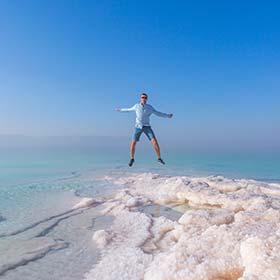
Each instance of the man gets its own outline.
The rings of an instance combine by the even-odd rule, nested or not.
[[[117,108],[116,111],[123,112],[128,112],[135,111],[136,115],[136,119],[135,130],[132,141],[130,147],[130,160],[128,165],[131,167],[135,160],[134,160],[136,144],[139,140],[142,133],[144,132],[150,141],[154,148],[158,158],[158,163],[165,164],[161,157],[160,148],[158,142],[152,129],[150,123],[150,115],[154,114],[160,117],[172,118],[173,114],[168,114],[160,112],[156,110],[149,104],[147,104],[148,96],[146,93],[142,93],[140,99],[140,103],[135,104],[132,108],[125,108],[121,109]]]

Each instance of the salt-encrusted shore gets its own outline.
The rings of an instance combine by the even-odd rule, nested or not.
[[[101,249],[101,258],[85,276],[86,280],[126,279],[165,280],[181,279],[188,280],[209,280],[228,279],[251,280],[255,279],[264,280],[280,279],[280,184],[272,183],[265,183],[252,180],[233,180],[218,176],[198,178],[179,176],[164,176],[148,173],[141,173],[116,179],[110,176],[105,179],[121,186],[121,190],[112,198],[103,203],[102,215],[114,215],[114,220],[110,229],[97,231],[93,234],[93,242]],[[171,215],[156,215],[143,209],[157,204],[165,205],[172,208]],[[172,211],[182,211],[178,219],[172,218]]]

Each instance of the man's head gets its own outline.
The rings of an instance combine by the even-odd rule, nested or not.
[[[140,100],[142,104],[146,104],[147,103],[148,95],[146,93],[142,93],[140,99]]]

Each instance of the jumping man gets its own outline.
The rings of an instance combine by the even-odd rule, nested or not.
[[[151,127],[150,122],[150,114],[154,114],[160,117],[168,118],[172,118],[173,114],[168,114],[160,112],[156,110],[149,104],[147,104],[148,95],[146,93],[142,93],[141,96],[140,103],[135,104],[134,106],[130,108],[116,109],[116,111],[123,112],[128,112],[135,111],[136,115],[136,119],[135,130],[131,144],[130,149],[130,159],[129,164],[130,168],[133,165],[134,161],[135,152],[136,144],[139,140],[142,133],[144,132],[150,141],[153,146],[158,157],[158,163],[165,164],[161,157],[159,144]]]

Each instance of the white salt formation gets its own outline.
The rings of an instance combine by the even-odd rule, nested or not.
[[[84,197],[86,198],[82,198],[80,202],[79,202],[75,205],[74,205],[72,209],[86,208],[98,203],[100,202],[92,198],[90,198]]]
[[[93,236],[93,239],[97,244],[99,248],[104,248],[111,240],[113,236],[113,235],[108,232],[104,230],[99,230],[95,232]]]
[[[221,177],[194,178],[184,177],[167,177],[146,173],[121,178],[113,182],[123,186],[122,190],[112,199],[104,203],[105,208],[103,214],[114,215],[115,219],[109,232],[96,232],[93,239],[98,243],[101,249],[101,260],[84,277],[88,280],[113,279],[141,280],[183,280],[280,280],[280,184],[272,184],[259,182],[251,180],[232,180]],[[154,203],[177,206],[173,209],[185,209],[179,221],[172,221],[165,217],[147,214],[140,210]]]

